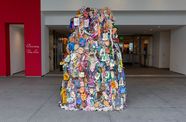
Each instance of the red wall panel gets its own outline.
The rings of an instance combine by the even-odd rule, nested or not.
[[[24,0],[2,0],[0,3],[0,76],[6,76],[10,74],[10,59],[9,38],[9,32],[8,27],[9,29],[9,24],[24,24],[25,42],[25,75],[28,76],[41,76],[41,25],[41,17],[40,4],[40,0],[28,0],[30,1]]]

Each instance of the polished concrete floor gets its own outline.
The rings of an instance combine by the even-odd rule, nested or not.
[[[162,69],[150,67],[126,67],[125,70],[128,76],[129,75],[181,75],[181,74],[174,72],[168,70],[170,69]]]
[[[128,107],[126,110],[119,112],[89,112],[81,111],[75,112],[67,111],[63,110],[58,107],[59,93],[60,83],[61,77],[51,77],[35,78],[13,77],[7,78],[0,78],[0,122],[27,122],[25,121],[37,122],[88,122],[86,121],[93,122],[186,122],[186,77],[181,77],[169,78],[171,77],[157,78],[141,77],[127,78],[128,98]]]

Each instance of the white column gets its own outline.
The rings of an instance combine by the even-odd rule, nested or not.
[[[170,70],[176,72],[184,74],[186,74],[186,26],[182,27],[181,27],[177,29],[172,30],[171,33],[171,40],[170,57]]]
[[[148,50],[148,54],[149,54],[148,58],[149,60],[147,65],[151,67],[152,65],[152,53],[153,49],[152,46],[153,48],[152,40],[153,42],[152,37],[150,37],[149,41]]]
[[[153,66],[159,68],[169,68],[170,62],[170,33],[169,31],[166,31],[162,32],[158,32],[154,34],[153,39]]]
[[[152,56],[152,66],[154,67],[158,67],[159,69],[159,46],[160,38],[160,34],[161,33],[157,32],[153,35],[153,44],[152,49],[153,47]]]
[[[42,75],[44,75],[48,73],[49,71],[49,30],[47,26],[46,26],[44,21],[45,21],[44,15],[41,13],[42,20],[41,25],[42,37],[41,41],[42,40],[41,44],[42,50],[41,48],[42,54],[41,52],[42,64]]]
[[[168,31],[164,31],[166,32],[160,32],[160,44],[159,42],[160,46],[159,44],[160,48],[158,49],[160,49],[159,54],[159,68],[169,68],[170,62],[170,32]]]

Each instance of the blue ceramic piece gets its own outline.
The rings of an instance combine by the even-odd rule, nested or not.
[[[120,86],[119,89],[119,93],[122,94],[126,93],[126,87],[122,86]]]
[[[74,83],[76,88],[80,88],[80,81],[78,80],[74,80]]]
[[[86,40],[84,38],[80,38],[79,41],[79,45],[82,47],[84,47],[86,43]]]
[[[120,98],[116,98],[115,103],[116,106],[121,106],[121,99]]]
[[[68,48],[70,51],[74,51],[75,44],[71,42],[69,43],[68,44]]]
[[[125,78],[125,73],[123,69],[122,72],[122,77],[124,81],[126,77]]]
[[[81,105],[82,101],[80,98],[77,98],[76,103],[79,105]]]

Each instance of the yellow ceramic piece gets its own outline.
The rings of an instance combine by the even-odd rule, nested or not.
[[[85,101],[87,97],[86,93],[82,93],[84,94],[81,94],[81,98],[84,102]]]
[[[109,46],[110,45],[110,41],[108,40],[107,40],[104,42],[106,46]]]
[[[61,60],[60,65],[64,65],[65,63],[66,62],[62,61]]]
[[[99,102],[96,102],[94,105],[95,108],[98,108],[99,106]]]
[[[81,87],[79,90],[79,91],[81,94],[84,93],[84,89],[85,91],[84,87]]]
[[[77,51],[79,54],[83,54],[84,53],[84,49],[81,47],[77,49],[79,50]]]
[[[61,93],[61,100],[62,104],[67,104],[67,98],[66,89],[64,88],[62,88]]]
[[[120,67],[123,67],[123,64],[121,59],[119,63]]]
[[[110,84],[112,89],[115,89],[117,87],[115,81],[111,81],[111,83]]]
[[[69,75],[66,71],[66,73],[64,73],[63,78],[63,80],[68,81],[69,79]]]
[[[103,102],[106,107],[109,107],[110,105],[108,101],[104,100],[104,102]]]

